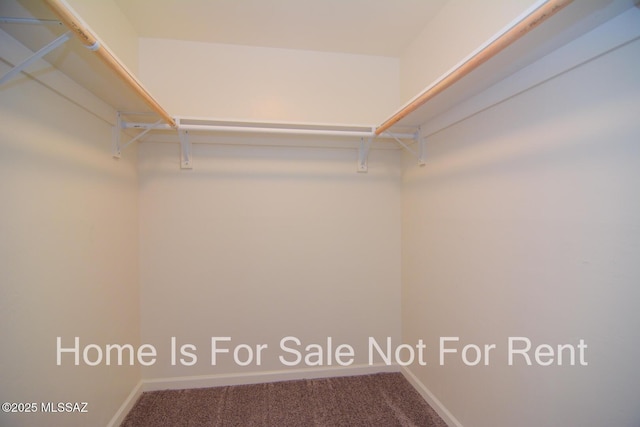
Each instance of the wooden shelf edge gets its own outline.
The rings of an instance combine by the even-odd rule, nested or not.
[[[389,118],[376,128],[375,134],[379,135],[398,123],[407,116],[414,112],[430,100],[450,87],[484,63],[491,59],[530,31],[537,27],[549,18],[574,1],[572,0],[548,0],[543,4],[496,38],[492,42],[455,68],[421,93],[399,111]]]
[[[173,128],[177,128],[177,124],[169,114],[142,85],[135,76],[130,73],[110,50],[100,42],[97,37],[68,7],[62,0],[45,0],[46,4],[65,26],[69,28],[84,45],[92,50],[102,61],[111,70],[127,85],[156,113],[161,117],[164,122]]]

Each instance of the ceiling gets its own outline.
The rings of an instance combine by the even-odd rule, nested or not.
[[[218,43],[297,49],[399,57],[406,46],[415,39],[428,22],[448,0],[115,0],[140,37],[163,38]]]

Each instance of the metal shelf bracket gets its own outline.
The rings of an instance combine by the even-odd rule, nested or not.
[[[192,160],[192,144],[188,137],[188,131],[179,129],[179,136],[181,148],[181,169],[193,169]]]
[[[357,173],[368,173],[368,158],[370,150],[372,143],[372,139],[368,137],[365,142],[365,138],[361,138],[358,150],[358,158]]]
[[[420,130],[419,129],[417,133],[418,151],[418,165],[422,167],[425,166],[426,162],[427,155],[426,148],[427,137],[426,136],[422,136],[422,134]]]
[[[426,137],[421,136],[420,129],[413,136],[413,143],[418,144],[418,152],[414,151],[412,147],[401,140],[398,136],[386,131],[382,133],[392,138],[403,148],[407,151],[412,154],[417,158],[419,166],[424,166],[426,162]]]
[[[162,119],[143,128],[141,132],[124,144],[122,142],[122,129],[129,128],[124,121],[122,117],[122,112],[116,112],[116,125],[114,128],[113,145],[112,154],[114,158],[121,158],[122,151],[130,145],[143,137],[148,133],[159,126],[163,123]]]
[[[7,81],[44,56],[62,45],[70,39],[72,35],[71,31],[68,31],[49,43],[14,67],[1,77],[0,78],[0,85],[4,84]]]

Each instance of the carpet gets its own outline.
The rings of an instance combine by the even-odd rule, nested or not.
[[[400,373],[383,373],[370,375],[289,381],[270,383],[193,389],[144,392],[123,422],[120,427],[202,426],[384,426],[447,427],[445,423]]]

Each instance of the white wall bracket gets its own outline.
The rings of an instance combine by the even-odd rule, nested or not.
[[[157,128],[164,123],[162,119],[143,127],[141,132],[124,144],[122,142],[122,129],[129,128],[126,123],[122,118],[123,112],[117,112],[116,122],[116,126],[114,127],[113,148],[112,154],[114,158],[120,158],[123,150],[133,143],[137,141],[153,130]],[[129,113],[133,115],[138,113]]]
[[[384,132],[384,134],[392,138],[403,148],[407,151],[414,155],[417,159],[420,166],[424,166],[426,161],[426,138],[420,136],[420,129],[413,136],[413,143],[418,144],[418,152],[414,151],[412,147],[401,140],[398,136],[393,134],[389,132]]]
[[[370,150],[372,143],[372,139],[370,138],[364,139],[366,138],[361,138],[358,150],[358,158],[357,173],[368,173],[368,159]]]
[[[426,162],[426,138],[420,138],[418,142],[419,146],[418,159],[418,165],[422,167],[423,166],[425,166]]]
[[[425,166],[426,162],[427,153],[426,152],[426,147],[427,137],[423,135],[420,129],[419,129],[417,133],[418,151],[418,165],[422,167]]]
[[[68,31],[57,38],[27,58],[3,75],[0,79],[0,86],[33,63],[40,59],[47,54],[62,45],[72,37],[71,31]]]
[[[181,169],[193,169],[192,160],[192,144],[188,137],[188,131],[180,129],[178,130],[181,148]]]
[[[62,21],[51,19],[46,19],[24,18],[6,17],[2,16],[4,17],[0,17],[0,23],[21,24],[49,25],[53,25],[63,27]]]
[[[113,135],[112,156],[115,158],[121,158],[121,140],[123,121],[122,122],[121,112],[117,111],[116,114],[116,124],[113,129]]]

